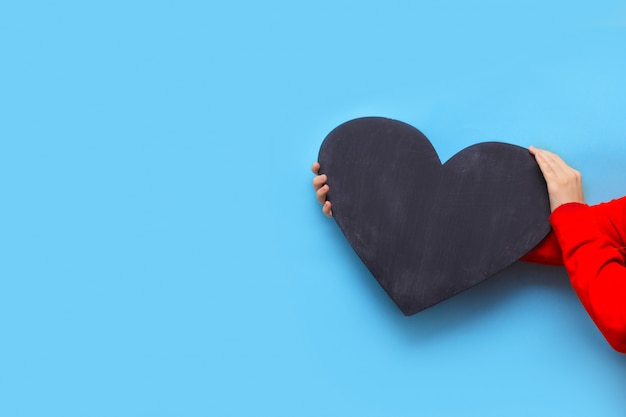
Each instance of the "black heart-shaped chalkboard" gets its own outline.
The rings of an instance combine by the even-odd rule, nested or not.
[[[367,267],[404,314],[408,316],[453,296],[483,281],[513,263],[535,246],[548,234],[550,208],[545,181],[534,159],[526,149],[514,145],[495,142],[480,143],[462,150],[443,165],[429,140],[418,130],[408,124],[385,118],[369,117],[349,121],[334,129],[325,139],[319,152],[320,172],[327,174],[330,190],[327,198],[332,202],[333,216],[349,242]]]

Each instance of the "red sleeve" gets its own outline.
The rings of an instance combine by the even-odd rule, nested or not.
[[[624,244],[624,238],[626,234],[626,198],[591,207],[584,204],[571,203],[560,206],[552,213],[550,220],[563,254],[563,260],[573,287],[585,308],[610,345],[619,352],[626,353],[626,268]]]
[[[540,243],[527,254],[521,258],[522,261],[546,265],[563,266],[563,260],[560,246],[556,236],[552,230]]]

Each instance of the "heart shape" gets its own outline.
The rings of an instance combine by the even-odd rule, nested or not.
[[[443,165],[429,140],[416,128],[395,120],[377,117],[368,117],[349,121],[336,128],[324,139],[319,153],[320,173],[327,174],[330,190],[328,196],[333,205],[333,216],[352,247],[376,279],[404,314],[408,316],[449,298],[481,282],[515,262],[539,243],[550,231],[549,217],[550,207],[545,181],[532,155],[523,147],[497,142],[479,143],[460,151]]]

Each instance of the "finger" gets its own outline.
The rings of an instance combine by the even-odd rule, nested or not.
[[[552,160],[557,158],[559,157],[555,154],[551,152],[544,149],[537,148],[533,146],[532,145],[529,149],[530,153],[536,156],[537,155],[541,155],[547,159]]]
[[[532,146],[528,149],[535,157],[539,163],[540,158],[543,162],[544,167],[546,167],[546,171],[557,176],[561,176],[567,173],[567,171],[571,169],[558,155],[549,151]],[[545,174],[544,170],[541,171]]]
[[[536,155],[540,153],[545,154],[549,151],[546,150],[541,148],[537,148],[537,147],[531,145],[529,148],[529,152],[533,155]]]
[[[537,150],[534,154],[537,163],[545,179],[548,180],[556,176],[556,174],[552,165],[550,159],[548,159],[546,154],[541,150]]]
[[[324,185],[316,191],[316,195],[317,199],[320,204],[324,204],[326,200],[326,196],[327,194],[329,189],[328,185]]]
[[[323,206],[322,209],[323,213],[328,217],[332,217],[332,205],[330,201],[326,201]]]
[[[549,163],[554,173],[558,178],[562,179],[566,179],[571,177],[576,171],[572,168],[558,155],[548,151],[544,151],[544,155],[546,159]]]
[[[313,188],[317,191],[324,185],[326,184],[327,180],[327,176],[324,174],[314,177],[312,182],[313,184]]]
[[[552,160],[556,168],[557,168],[564,174],[569,174],[575,170],[570,166],[558,155],[553,153],[549,153],[549,155],[548,155]]]
[[[319,162],[314,162],[312,166],[312,171],[314,174],[318,174],[319,172],[320,166]]]

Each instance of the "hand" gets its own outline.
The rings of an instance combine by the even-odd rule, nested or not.
[[[319,175],[320,164],[316,161],[312,166],[312,172],[316,175],[313,181],[313,186],[316,192],[316,196],[319,203],[323,205],[322,208],[323,213],[328,217],[332,217],[332,206],[331,202],[326,200],[326,197],[329,190],[328,184],[326,184],[327,180],[327,176],[325,174]]]
[[[584,203],[584,196],[582,186],[582,177],[580,173],[566,164],[559,156],[553,153],[531,146],[529,149],[530,153],[534,156],[544,176],[547,186],[551,207],[551,211],[553,211],[562,204],[574,202],[580,203]]]

